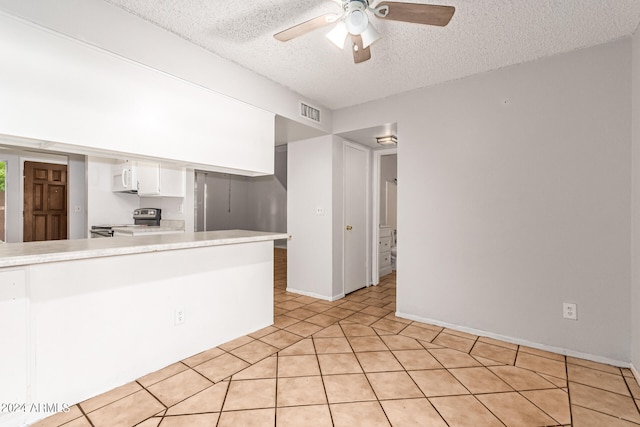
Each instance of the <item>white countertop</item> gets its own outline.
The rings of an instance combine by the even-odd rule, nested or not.
[[[133,225],[135,226],[117,227],[113,227],[112,229],[116,235],[124,235],[133,236],[144,235],[161,234],[184,233],[185,229],[177,229],[173,227],[159,226],[153,226]]]
[[[136,236],[122,236],[111,238],[101,238],[19,243],[8,243],[0,245],[0,267],[12,267],[53,262],[152,252],[202,247],[287,239],[289,235],[285,233],[264,232],[243,230],[223,230],[221,231],[197,232]]]

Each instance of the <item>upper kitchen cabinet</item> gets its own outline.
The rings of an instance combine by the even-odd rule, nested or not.
[[[185,193],[185,183],[186,173],[184,168],[177,168],[161,164],[145,162],[137,162],[138,195],[146,197],[150,196],[171,197],[184,197]]]
[[[0,72],[0,134],[11,136],[15,146],[44,147],[48,150],[113,157],[147,157],[192,167],[251,176],[274,174],[274,114],[190,82],[105,51],[81,41],[64,36],[30,23],[0,12],[0,57],[4,58]]]

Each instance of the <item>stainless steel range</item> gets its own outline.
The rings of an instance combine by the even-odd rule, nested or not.
[[[160,228],[161,216],[161,209],[155,208],[140,208],[133,211],[134,224],[114,224],[91,226],[91,237],[113,237],[118,234],[127,235],[133,235],[133,230],[151,227],[155,227],[147,231],[161,232]],[[131,233],[126,231],[131,229]],[[172,230],[167,230],[165,231],[169,232]]]

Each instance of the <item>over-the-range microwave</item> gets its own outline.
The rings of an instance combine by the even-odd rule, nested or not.
[[[112,192],[138,193],[138,186],[137,165],[133,162],[125,162],[112,166]]]

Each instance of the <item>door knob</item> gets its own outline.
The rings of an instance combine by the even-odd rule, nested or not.
[[[353,227],[349,225],[347,225],[346,228],[346,230],[350,231],[350,229],[351,231]]]

